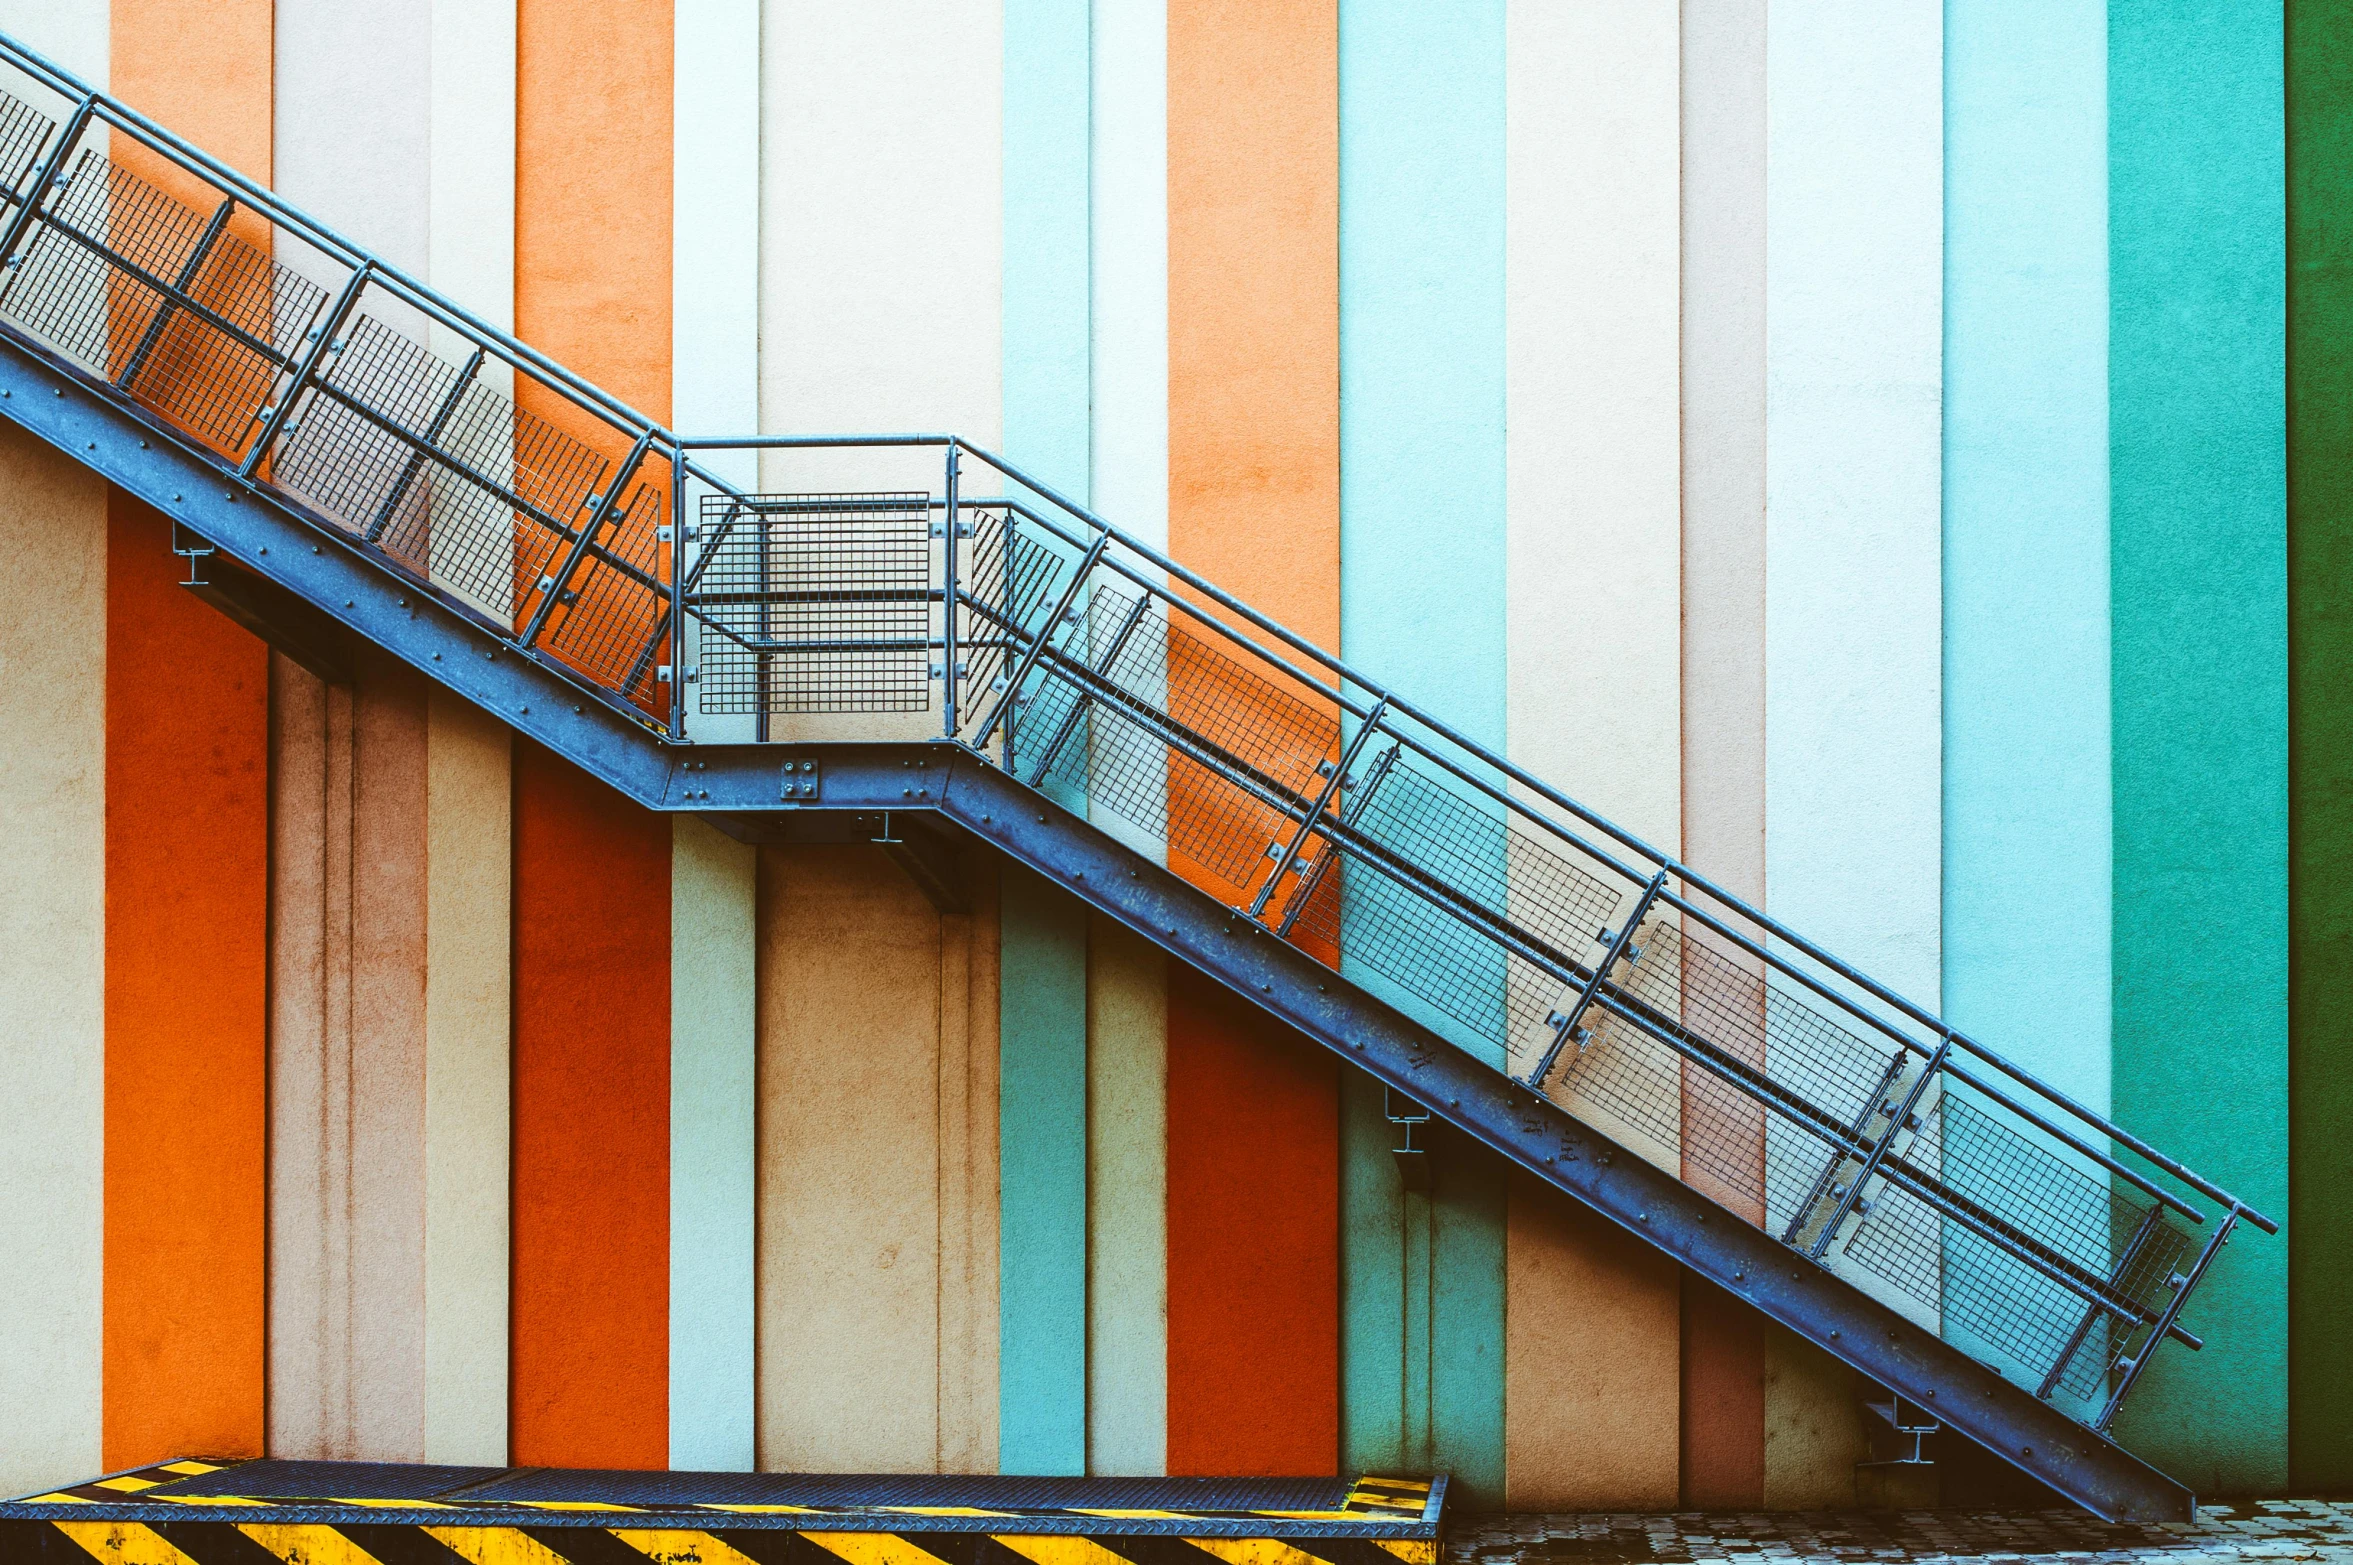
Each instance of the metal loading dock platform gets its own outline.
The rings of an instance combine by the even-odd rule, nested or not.
[[[0,1563],[21,1565],[551,1565],[1090,1565],[1436,1565],[1446,1478],[1159,1478],[703,1473],[186,1458],[0,1504]]]

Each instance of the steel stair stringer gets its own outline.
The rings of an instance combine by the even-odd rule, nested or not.
[[[12,332],[0,331],[0,414],[147,502],[236,564],[274,583],[651,809],[700,813],[736,835],[756,840],[784,813],[932,810],[1048,877],[1634,1234],[2095,1513],[2112,1519],[2188,1520],[2194,1498],[2178,1483],[1497,1071],[1489,1068],[1271,933],[963,748],[943,743],[812,747],[668,744],[640,715],[559,667],[503,644],[495,631],[411,583],[274,492],[240,480],[135,404]]]

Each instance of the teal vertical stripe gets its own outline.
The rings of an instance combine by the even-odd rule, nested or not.
[[[1027,871],[1007,866],[1002,897],[1000,1470],[1010,1473],[1081,1475],[1086,1469],[1087,1083],[1085,913],[1076,901]],[[1002,386],[1005,448],[1014,460],[1083,502],[1090,490],[1090,20],[1088,0],[1006,0],[1004,7],[1004,217]]]
[[[1340,13],[1341,525],[1343,647],[1353,662],[1501,750],[1505,724],[1504,522],[1504,11],[1500,0],[1342,0]],[[1489,1154],[1445,1137],[1435,1140],[1435,1193],[1404,1193],[1388,1149],[1394,1141],[1378,1085],[1353,1075],[1344,1086],[1342,1137],[1342,1450],[1352,1469],[1450,1470],[1459,1505],[1498,1508],[1504,1495],[1505,1171]],[[1491,1057],[1502,1062],[1499,1025]]]
[[[1087,1138],[1086,1133],[1085,912],[1077,901],[1018,865],[1003,867],[1000,1098],[1000,1471],[1070,1476],[1085,1472]]]
[[[2279,0],[2133,0],[2110,15],[2111,398],[2115,921],[2114,1105],[2120,1122],[2278,1216],[2286,1208],[2286,685],[2283,22]],[[2201,1493],[2274,1492],[2286,1483],[2286,1241],[2246,1231],[2218,1262],[2187,1317],[2208,1343],[2201,1354],[2170,1348],[2156,1357],[2119,1426],[2125,1441]]]

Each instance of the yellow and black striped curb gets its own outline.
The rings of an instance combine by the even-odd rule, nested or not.
[[[1209,1537],[1121,1533],[1088,1536],[1021,1533],[844,1531],[729,1527],[702,1528],[570,1525],[420,1525],[405,1523],[147,1522],[90,1520],[40,1522],[0,1519],[0,1559],[12,1565],[327,1565],[945,1565],[1413,1565],[1436,1565],[1435,1540]]]
[[[448,1483],[432,1469],[380,1464],[243,1463],[183,1458],[0,1504],[0,1564],[214,1565],[773,1565],[1436,1565],[1445,1481],[1366,1476],[1345,1487],[1332,1481],[1057,1480],[964,1478],[813,1479],[791,1475],[657,1475],[660,1503],[643,1503],[648,1475],[477,1469],[470,1481]],[[1225,1502],[1212,1507],[1142,1507],[1135,1500],[1184,1496]],[[985,1503],[906,1503],[927,1496]],[[1291,1501],[1290,1506],[1234,1504],[1254,1499]]]

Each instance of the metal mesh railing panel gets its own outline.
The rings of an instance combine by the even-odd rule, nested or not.
[[[566,601],[552,611],[542,641],[551,653],[596,681],[636,702],[650,701],[655,693],[655,673],[667,640],[669,604],[662,577],[664,547],[659,539],[666,506],[659,490],[651,484],[635,484],[626,502],[608,517],[566,590]]]
[[[921,712],[931,701],[932,576],[929,495],[915,492],[704,497],[702,516],[703,553],[691,596],[697,613],[724,634],[704,636],[698,701],[705,713]]]
[[[972,532],[962,557],[958,627],[960,673],[959,692],[960,731],[968,735],[995,703],[1029,639],[1040,630],[1035,617],[1066,576],[1071,563],[1027,532],[1018,514],[1003,506],[968,512]]]
[[[274,457],[273,478],[338,524],[510,627],[586,519],[588,503],[610,465],[606,457],[481,381],[478,365],[454,365],[369,315],[355,321],[319,384],[305,394]]]
[[[0,199],[10,211],[21,202],[29,176],[34,172],[57,122],[12,95],[0,91]]]
[[[289,366],[325,301],[324,291],[230,230],[218,214],[203,214],[86,149],[29,241],[0,301],[0,314],[227,455],[241,455],[281,370]]]
[[[1362,786],[1340,801],[1346,827],[1340,874],[1312,872],[1289,896],[1296,936],[1313,944],[1336,945],[1424,1000],[1487,1043],[1519,1059],[1543,1033],[1567,972],[1598,958],[1599,941],[1623,894],[1570,859],[1522,819],[1406,749],[1377,772],[1367,765]],[[1328,833],[1317,834],[1316,858],[1331,852]]]
[[[1271,866],[1269,846],[1287,840],[1322,785],[1318,768],[1337,753],[1338,719],[1238,661],[1204,631],[1171,619],[1166,607],[1115,587],[1097,586],[1076,633],[1065,638],[1056,670],[1023,715],[1017,764],[1026,777],[1050,777],[1166,842],[1173,864],[1232,900],[1250,892]],[[1093,671],[1095,687],[1070,664]]]

